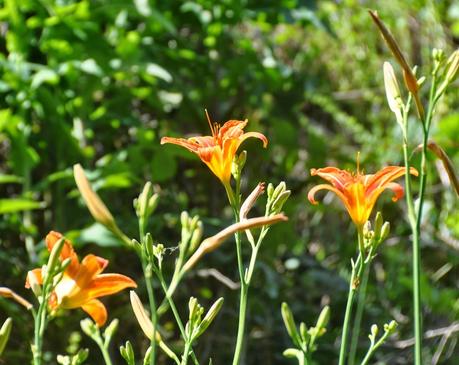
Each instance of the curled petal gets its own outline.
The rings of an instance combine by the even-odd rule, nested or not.
[[[268,144],[268,141],[266,137],[262,133],[256,132],[246,132],[248,133],[244,133],[239,139],[240,143],[241,143],[248,138],[250,138],[252,137],[260,139],[263,143],[263,147],[266,148]]]
[[[218,134],[220,138],[238,138],[243,132],[243,128],[247,125],[248,121],[247,119],[243,121],[237,120],[230,120],[224,123],[224,124],[219,130],[219,134]]]
[[[366,191],[367,196],[371,194],[375,190],[380,188],[384,188],[387,184],[396,179],[402,176],[406,173],[406,168],[397,166],[387,166],[374,175],[369,180],[367,184]],[[413,176],[418,176],[418,172],[415,168],[411,167],[410,170],[410,174],[415,175]]]
[[[394,194],[393,198],[392,196],[392,201],[396,202],[398,200],[403,197],[404,193],[404,189],[403,188],[400,184],[392,182],[386,185],[386,188],[392,190]]]
[[[315,199],[315,194],[317,191],[324,190],[328,190],[333,192],[337,194],[340,199],[342,200],[346,207],[348,204],[348,200],[344,194],[341,191],[334,187],[330,185],[326,184],[319,184],[311,189],[308,194],[308,200],[314,205],[318,204],[318,203]]]
[[[315,176],[317,175],[333,184],[333,185],[342,192],[345,188],[345,186],[354,181],[354,177],[348,172],[334,167],[324,167],[326,168],[311,169],[311,176]]]
[[[94,299],[89,301],[80,307],[96,322],[96,323],[98,327],[102,327],[105,323],[107,319],[107,312],[106,308],[103,303],[96,299]]]

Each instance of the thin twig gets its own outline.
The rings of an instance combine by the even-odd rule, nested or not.
[[[214,268],[210,268],[212,269],[202,269],[197,271],[198,276],[203,277],[208,277],[210,276],[215,278],[215,279],[223,284],[232,290],[236,290],[240,288],[240,283],[232,281],[231,279],[224,275],[216,269]]]
[[[459,332],[459,321],[455,322],[454,322],[449,326],[430,330],[426,331],[424,335],[424,339],[429,339],[445,335],[450,335],[456,332]],[[404,349],[408,347],[413,346],[415,342],[415,338],[411,338],[406,340],[397,341],[393,343],[394,347],[401,349]]]

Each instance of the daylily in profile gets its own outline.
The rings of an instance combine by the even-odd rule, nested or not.
[[[81,308],[92,317],[99,327],[103,326],[107,318],[107,311],[103,303],[96,298],[113,294],[118,292],[126,288],[133,288],[137,287],[136,283],[128,277],[120,274],[101,274],[108,264],[108,260],[91,254],[85,256],[81,262],[79,260],[70,241],[66,239],[59,258],[61,262],[69,258],[70,262],[63,273],[63,277],[56,286],[49,300],[49,305],[51,309],[61,308],[66,309]],[[38,268],[28,272],[26,283],[28,289],[32,283],[42,284],[42,269]],[[47,249],[51,252],[53,247],[63,236],[57,232],[51,231],[46,238]]]
[[[244,140],[251,137],[259,138],[263,142],[263,146],[266,147],[268,142],[267,138],[263,134],[256,132],[248,132],[244,133],[243,129],[247,125],[248,120],[241,121],[239,120],[229,120],[221,126],[216,123],[212,124],[208,115],[207,116],[212,134],[211,136],[200,136],[192,137],[187,139],[181,138],[163,137],[160,144],[170,143],[182,146],[192,152],[197,154],[200,158],[221,181],[226,186],[228,185],[231,177],[231,170],[232,162],[239,147]]]
[[[366,223],[379,196],[386,188],[391,189],[394,193],[393,201],[396,201],[403,196],[404,192],[403,187],[392,181],[406,174],[406,168],[397,166],[389,166],[382,169],[375,174],[362,174],[357,166],[357,172],[353,174],[347,171],[332,167],[328,167],[317,169],[311,169],[311,176],[318,175],[332,184],[321,184],[316,186],[309,191],[308,196],[309,201],[313,204],[317,204],[314,197],[316,192],[323,189],[330,190],[337,194],[345,206],[352,220],[358,227],[362,227]],[[418,173],[416,169],[410,168],[410,174],[417,176]]]

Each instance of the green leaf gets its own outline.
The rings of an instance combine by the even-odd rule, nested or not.
[[[59,82],[59,78],[58,74],[54,71],[50,69],[42,69],[33,75],[32,80],[31,87],[32,89],[36,89],[44,83],[48,83],[54,85],[58,83]]]
[[[13,183],[22,183],[23,180],[22,177],[14,175],[12,175],[0,174],[0,184]]]
[[[20,211],[24,211],[36,209],[41,209],[45,207],[44,202],[39,202],[31,200],[25,199],[0,199],[0,214],[12,213]]]

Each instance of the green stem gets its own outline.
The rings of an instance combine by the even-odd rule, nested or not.
[[[361,323],[365,306],[366,292],[368,282],[369,272],[369,265],[367,265],[364,271],[362,282],[358,296],[356,315],[354,321],[352,333],[350,349],[349,354],[349,360],[348,365],[355,365],[355,359],[357,351]]]
[[[180,331],[182,337],[185,339],[187,338],[185,328],[179,314],[176,306],[175,303],[170,295],[168,295],[168,289],[160,268],[159,267],[157,274],[158,277],[166,297],[168,303],[172,311]],[[199,363],[195,354],[192,348],[191,343],[187,352],[191,352],[191,356],[195,365],[199,365]]]
[[[191,343],[187,341],[186,340],[184,351],[182,356],[182,360],[181,365],[187,365],[188,361],[189,354],[191,346]]]
[[[244,279],[242,276],[241,283],[241,290],[239,312],[238,328],[236,344],[232,365],[239,365],[240,358],[242,351],[243,344],[245,332],[245,325],[247,308],[248,292],[248,286],[244,283]]]
[[[348,339],[349,325],[351,320],[353,304],[356,291],[357,291],[362,273],[362,270],[365,264],[363,254],[365,253],[359,250],[359,254],[357,259],[353,266],[350,280],[348,297],[347,301],[343,326],[341,342],[339,358],[339,365],[344,365],[346,357],[348,344]],[[359,247],[363,247],[363,228],[361,225],[358,229],[358,237]]]
[[[100,349],[101,352],[105,363],[107,365],[112,365],[112,363],[108,350],[104,345],[100,337],[95,341]]]
[[[151,353],[149,360],[150,365],[155,365],[156,361],[156,333],[157,319],[156,306],[153,288],[152,283],[152,268],[148,261],[144,249],[142,249],[140,255],[142,266],[147,292],[149,302],[149,306],[151,318],[150,317],[153,327],[153,333],[150,341]],[[141,217],[139,220],[139,233],[142,246],[144,246],[145,242],[145,232],[146,222]]]
[[[385,332],[381,337],[376,343],[371,345],[365,357],[362,361],[360,365],[367,365],[371,357],[380,346],[384,343],[386,339],[390,334],[390,332]]]

